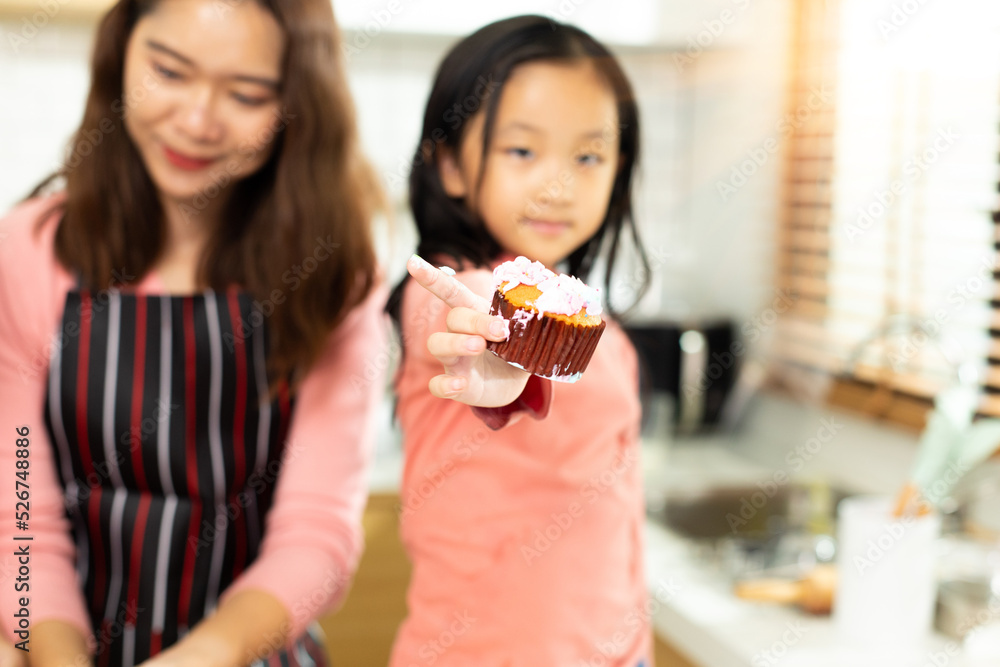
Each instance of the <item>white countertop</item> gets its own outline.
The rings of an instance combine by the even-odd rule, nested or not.
[[[932,635],[925,646],[910,656],[903,656],[891,648],[881,654],[863,653],[849,649],[839,642],[831,618],[813,616],[790,607],[742,601],[733,595],[727,576],[708,561],[697,544],[677,535],[655,522],[646,521],[646,568],[655,632],[693,661],[705,667],[898,667],[920,667],[936,665],[931,656],[948,657],[941,667],[965,667],[976,663],[962,659],[958,645],[939,635]],[[767,468],[731,453],[727,448],[707,443],[697,446],[675,447],[670,453],[670,478],[689,484],[704,484],[707,479],[739,483],[761,478],[758,473]]]

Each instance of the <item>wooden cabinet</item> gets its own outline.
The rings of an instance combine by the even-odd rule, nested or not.
[[[699,667],[678,651],[673,646],[657,637],[655,640],[655,663],[656,667]]]
[[[114,0],[0,0],[0,18],[11,20],[20,21],[20,17],[26,17],[30,20],[37,14],[41,14],[34,23],[39,26],[44,26],[51,21],[70,20],[90,20],[95,22],[114,4]],[[43,22],[41,16],[46,17]]]

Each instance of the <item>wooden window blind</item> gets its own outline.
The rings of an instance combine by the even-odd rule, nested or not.
[[[790,138],[779,237],[778,286],[797,296],[795,307],[780,323],[774,357],[779,375],[837,378],[834,387],[842,398],[845,384],[852,385],[867,407],[885,414],[900,404],[885,397],[911,399],[897,419],[918,426],[932,397],[962,374],[983,385],[982,413],[1000,414],[1000,291],[996,285],[998,236],[995,228],[1000,116],[1000,5],[969,0],[944,4],[861,0],[798,0],[790,102],[792,114],[802,109],[817,86],[833,90],[833,101],[806,117]]]

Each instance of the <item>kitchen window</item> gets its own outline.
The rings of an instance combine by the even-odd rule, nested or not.
[[[1000,108],[1000,3],[971,0],[937,3],[914,0],[798,0],[790,104],[803,120],[789,143],[779,236],[778,287],[795,296],[795,305],[782,321],[775,342],[776,376],[790,386],[804,386],[819,376],[830,380],[830,399],[919,429],[934,394],[954,382],[971,382],[984,387],[980,413],[1000,416],[1000,296],[993,278],[998,272],[996,226]],[[817,91],[832,91],[828,104],[813,110],[807,99]]]

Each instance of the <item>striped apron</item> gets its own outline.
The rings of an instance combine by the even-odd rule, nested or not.
[[[265,516],[270,507],[293,404],[285,383],[274,400],[268,400],[266,371],[267,329],[249,294],[235,290],[187,295],[137,295],[109,289],[99,293],[78,289],[67,293],[60,342],[51,358],[45,413],[77,550],[77,567],[97,641],[97,665],[132,667],[173,644],[216,607],[220,594],[254,561],[260,549]],[[315,624],[301,639],[253,665],[327,665],[321,634]]]

